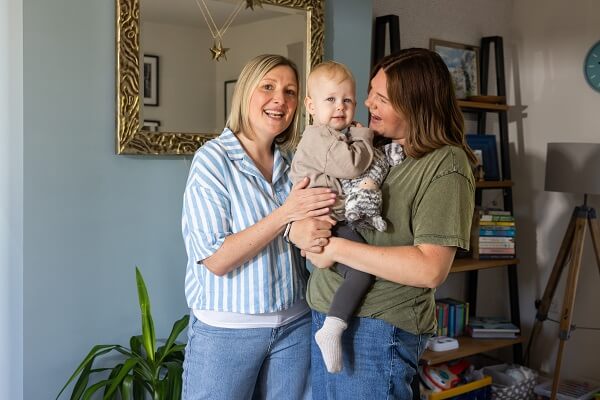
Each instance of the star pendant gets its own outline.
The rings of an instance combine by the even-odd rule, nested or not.
[[[221,56],[222,57],[227,61],[226,52],[230,49],[222,47],[222,45],[220,41],[214,43],[212,48],[210,48],[210,51],[212,55],[212,59],[218,61],[220,61]]]
[[[261,0],[246,0],[246,9],[249,8],[254,11],[254,6],[258,6],[262,8]]]

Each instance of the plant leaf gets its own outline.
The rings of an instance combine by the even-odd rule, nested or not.
[[[81,374],[89,363],[90,369],[96,357],[107,353],[120,346],[118,345],[95,345],[86,356],[82,362],[80,363],[75,371],[71,376],[66,383],[61,389],[55,399],[59,399],[60,396],[66,388],[79,374]],[[70,397],[75,400],[81,396],[79,393],[79,397]],[[87,382],[84,383],[87,385]]]
[[[108,377],[107,380],[108,380],[112,382],[119,373],[122,367],[123,367],[123,363],[120,363],[118,364],[112,368],[111,372]],[[108,394],[109,387],[107,386],[106,385],[103,396],[106,397]]]
[[[164,346],[165,350],[161,357],[160,361],[164,360],[166,356],[168,356],[175,341],[184,329],[188,326],[189,320],[189,315],[186,315],[174,323],[172,330]]]
[[[86,390],[84,394],[82,400],[86,400],[90,399],[93,394],[100,389],[105,386],[109,384],[111,382],[108,380],[102,380],[91,386]]]
[[[150,302],[145,283],[139,270],[136,266],[136,279],[138,291],[138,295],[141,314],[142,330],[143,342],[147,355],[150,360],[154,361],[155,357],[155,347],[156,341],[155,337],[154,324],[152,319]]]
[[[181,400],[182,384],[182,380],[183,368],[181,362],[170,362],[165,364],[168,370],[167,374],[165,378],[168,383],[167,398],[170,400]]]
[[[126,360],[116,377],[111,379],[111,384],[108,390],[105,394],[104,399],[108,399],[110,395],[112,395],[115,391],[121,384],[124,379],[132,368],[134,368],[138,361],[137,359],[129,359]]]
[[[133,381],[133,377],[131,376],[126,376],[123,381],[120,388],[120,392],[121,400],[130,400],[132,399]]]
[[[130,348],[133,353],[140,356],[143,356],[142,349],[142,336],[140,335],[135,335],[137,336],[132,336],[130,339]]]

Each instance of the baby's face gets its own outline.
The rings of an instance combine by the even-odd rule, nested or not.
[[[342,130],[348,127],[353,120],[356,106],[355,89],[353,82],[348,79],[341,82],[321,77],[314,81],[314,85],[310,89],[311,96],[306,98],[305,104],[308,112],[313,116],[314,124],[322,125],[326,125],[337,130]]]

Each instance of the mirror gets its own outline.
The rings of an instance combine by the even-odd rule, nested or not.
[[[255,0],[253,10],[246,7],[247,0],[204,0],[219,29],[242,1],[241,10],[223,36],[222,46],[229,49],[223,59],[213,60],[210,50],[214,41],[200,8],[201,0],[116,0],[117,20],[117,154],[193,154],[199,146],[219,134],[223,128],[232,89],[244,63],[256,54],[275,53],[287,56],[298,64],[302,88],[310,68],[322,60],[324,44],[324,0]]]

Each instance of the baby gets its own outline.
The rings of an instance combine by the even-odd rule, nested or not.
[[[353,122],[356,105],[355,82],[352,74],[346,66],[336,62],[330,61],[317,65],[308,77],[308,92],[305,101],[306,110],[312,115],[314,124],[306,128],[298,145],[291,167],[291,179],[295,183],[305,177],[310,177],[310,187],[330,187],[338,192],[337,200],[332,210],[332,217],[339,222],[332,231],[336,235],[350,240],[364,242],[363,238],[353,229],[357,227],[376,229],[383,232],[386,228],[386,223],[381,217],[382,196],[380,186],[388,172],[389,165],[383,152],[373,146],[373,133],[370,129],[356,126]],[[354,313],[374,281],[374,276],[338,263],[335,270],[344,277],[344,281],[335,294],[330,309],[322,327],[314,337],[321,351],[327,370],[332,373],[342,371],[341,337],[347,326],[348,320]]]

